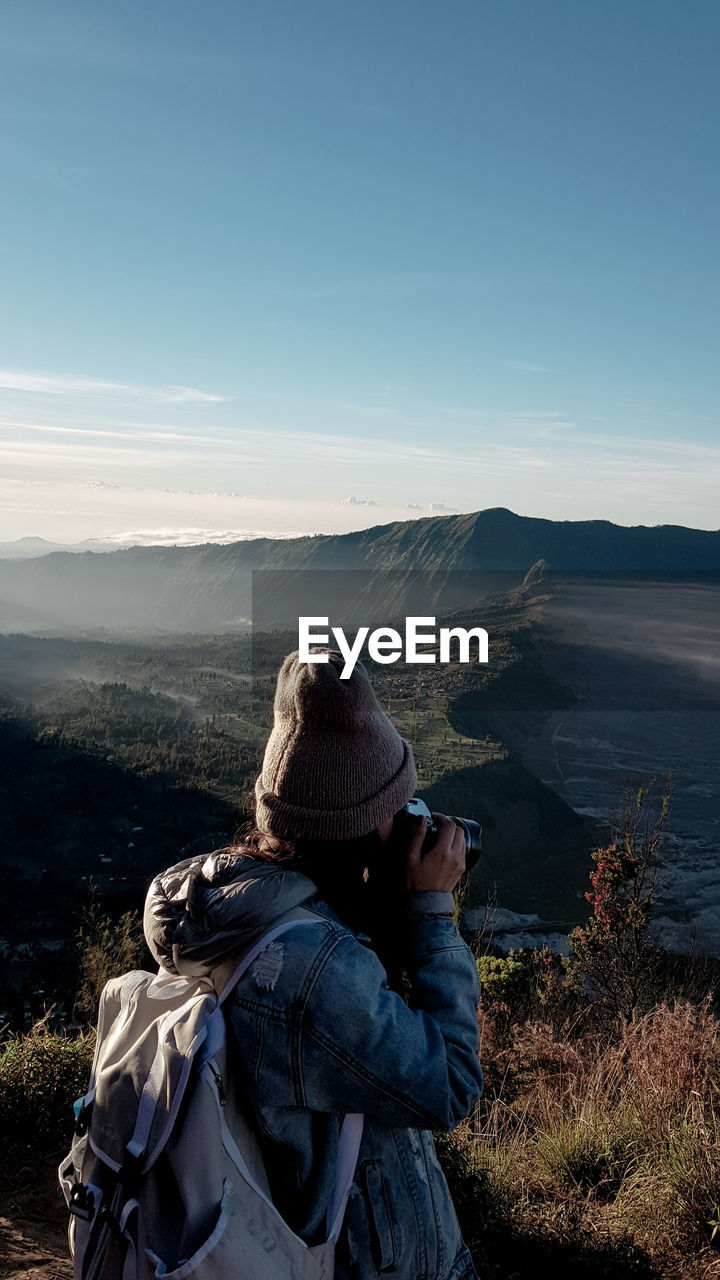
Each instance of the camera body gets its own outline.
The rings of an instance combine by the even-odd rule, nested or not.
[[[396,816],[396,821],[403,821],[403,815],[407,815],[407,820],[415,821],[419,816],[424,816],[427,821],[427,830],[422,849],[423,854],[432,848],[439,830],[433,819],[430,811],[424,800],[414,796],[399,812]],[[473,820],[454,816],[452,820],[464,831],[466,845],[466,870],[470,871],[476,864],[482,851],[482,826]]]

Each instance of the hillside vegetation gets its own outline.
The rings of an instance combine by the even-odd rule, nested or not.
[[[152,875],[185,855],[228,845],[253,815],[253,787],[270,725],[277,668],[296,639],[284,631],[258,638],[180,637],[140,643],[0,636],[0,762],[0,872],[3,876],[5,907],[0,935],[0,1011],[19,1029],[50,1004],[69,1022],[78,961],[70,932],[94,883],[112,913],[139,908]],[[512,591],[469,612],[492,626],[493,642],[489,667],[475,664],[396,669],[368,664],[381,704],[414,747],[421,792],[436,809],[477,819],[484,828],[484,854],[473,882],[474,904],[481,907],[492,892],[512,910],[542,912],[567,930],[580,919],[588,851],[597,830],[510,755],[500,735],[485,728],[477,707],[466,730],[456,710],[468,697],[481,699],[503,675],[534,661],[524,592]]]
[[[720,1132],[718,1126],[720,980],[715,962],[672,955],[653,944],[649,928],[669,794],[630,794],[614,835],[579,815],[523,765],[515,748],[532,720],[571,703],[574,696],[546,671],[530,622],[524,586],[477,603],[477,619],[493,629],[490,668],[457,665],[412,671],[370,666],[380,702],[415,748],[422,792],[433,808],[481,821],[485,851],[466,893],[467,921],[481,917],[489,897],[516,911],[536,911],[570,935],[571,953],[565,958],[546,948],[499,954],[492,941],[492,909],[469,936],[484,989],[479,1021],[486,1091],[473,1117],[439,1144],[468,1239],[486,1280],[653,1277],[675,1280],[720,1276]],[[68,1278],[64,1213],[54,1181],[54,1166],[69,1142],[72,1102],[86,1087],[98,995],[108,975],[148,962],[138,924],[146,885],[152,874],[183,856],[229,843],[252,815],[252,788],[270,722],[276,671],[294,638],[278,630],[250,640],[221,634],[117,641],[0,635],[0,867],[4,888],[0,1130],[6,1155],[4,1220],[0,1211],[0,1271],[37,1280]],[[459,564],[474,535],[470,516],[455,525]]]

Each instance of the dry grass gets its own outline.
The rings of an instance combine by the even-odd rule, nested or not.
[[[474,1117],[444,1142],[443,1151],[466,1231],[480,1252],[486,1248],[485,1274],[498,1277],[533,1275],[532,1258],[544,1260],[556,1276],[663,1277],[688,1280],[720,1276],[720,1069],[719,1026],[707,999],[701,1004],[664,1002],[611,1033],[607,1027],[581,1031],[582,1019],[557,1025],[538,1019],[508,1027],[506,1007],[485,1008],[481,1016],[483,1047],[490,1085]]]

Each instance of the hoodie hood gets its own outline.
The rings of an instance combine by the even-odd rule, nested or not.
[[[146,896],[143,925],[148,947],[160,967],[169,972],[192,980],[208,975],[212,968],[231,955],[244,953],[286,913],[309,902],[318,893],[315,884],[303,874],[230,849],[221,849],[209,854],[187,858],[155,876]]]

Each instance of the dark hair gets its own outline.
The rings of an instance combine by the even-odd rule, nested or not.
[[[275,836],[253,825],[234,848],[237,853],[245,853],[289,870],[301,872],[314,882],[322,899],[355,931],[367,935],[388,973],[389,983],[399,989],[405,985],[401,975],[407,942],[405,914],[405,863],[393,841],[383,842],[376,830],[357,838],[340,841],[330,841],[301,836],[291,840]]]

